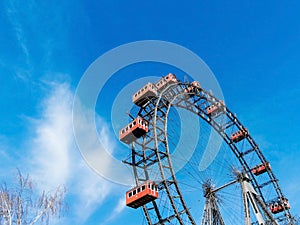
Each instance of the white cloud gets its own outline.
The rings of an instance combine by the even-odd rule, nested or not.
[[[69,213],[74,215],[74,220],[76,220],[76,224],[83,224],[89,217],[102,203],[111,192],[113,184],[97,175],[87,165],[82,158],[74,143],[72,123],[72,106],[73,94],[68,84],[59,84],[55,83],[50,85],[50,93],[42,103],[42,117],[33,121],[33,129],[36,131],[34,139],[30,141],[31,152],[28,159],[30,163],[30,170],[29,172],[35,181],[39,181],[39,188],[47,190],[63,184],[67,186],[67,196],[70,201],[70,208]],[[115,145],[111,142],[107,130],[106,125],[102,120],[100,133],[104,144],[113,148]],[[90,127],[86,125],[84,120],[78,122],[83,124],[84,132],[88,134]],[[108,161],[105,167],[111,167]],[[91,143],[87,134],[87,142]]]
[[[69,90],[69,86],[66,84],[62,84],[58,85],[53,85],[52,91],[42,104],[43,108],[43,114],[41,118],[35,122],[36,136],[33,141],[31,161],[32,167],[31,173],[33,177],[38,179],[42,184],[52,188],[61,184],[66,184],[70,171],[69,172],[70,164],[70,158],[69,156],[70,152],[74,147],[73,142],[71,121],[70,117],[71,113],[72,95]]]

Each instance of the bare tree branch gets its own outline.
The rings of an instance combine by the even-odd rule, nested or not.
[[[17,185],[16,187],[8,189],[7,185],[3,183],[0,189],[0,223],[7,225],[31,225],[38,224],[48,224],[50,218],[55,216],[59,216],[62,211],[66,209],[66,205],[64,201],[64,197],[66,192],[65,186],[57,187],[53,192],[47,192],[43,191],[41,194],[37,194],[34,190],[32,182],[29,176],[24,177],[18,169]]]

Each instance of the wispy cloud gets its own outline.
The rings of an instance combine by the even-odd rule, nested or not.
[[[67,50],[68,46],[67,37],[68,31],[67,27],[71,25],[68,18],[69,14],[64,12],[66,3],[62,1],[60,5],[50,1],[46,3],[41,1],[29,0],[25,1],[11,0],[4,0],[3,4],[4,8],[4,15],[10,26],[10,31],[12,34],[14,44],[17,52],[13,56],[17,63],[9,66],[14,70],[16,78],[26,81],[30,81],[36,76],[41,76],[45,71],[49,71],[57,61],[56,62],[57,55],[54,59],[53,54],[56,50],[63,48]],[[49,10],[49,8],[55,8],[55,10]]]
[[[11,26],[14,31],[17,42],[20,47],[25,58],[25,62],[28,67],[30,64],[30,58],[28,46],[27,42],[27,38],[25,33],[24,24],[21,22],[24,21],[24,14],[22,17],[22,12],[25,12],[22,9],[25,5],[21,4],[21,2],[12,0],[10,1],[5,1],[6,10],[6,14],[9,22],[10,22]],[[32,7],[34,3],[33,1],[26,1],[26,5],[29,7],[27,8],[32,8]]]
[[[115,207],[112,211],[111,215],[106,219],[104,223],[101,224],[110,224],[108,223],[116,219],[125,208],[126,204],[125,203],[125,199],[123,195],[118,201]]]
[[[49,94],[42,103],[42,114],[40,118],[33,121],[33,128],[36,132],[35,137],[31,142],[31,152],[28,159],[30,163],[30,173],[35,180],[42,184],[42,188],[47,190],[63,184],[67,186],[68,192],[68,198],[71,201],[70,212],[76,220],[76,224],[83,224],[103,202],[110,193],[113,187],[113,184],[98,176],[91,170],[83,160],[75,146],[74,142],[72,126],[72,120],[71,115],[73,95],[69,85],[65,83],[61,84],[55,83],[50,85],[50,90]],[[108,146],[115,146],[110,141],[107,130],[104,126],[100,135]],[[105,166],[110,167],[109,163]],[[84,130],[88,133],[90,130]]]
[[[123,184],[132,184],[131,170],[114,157],[115,149],[114,137],[112,133],[110,128],[103,119],[96,115],[94,121],[94,115],[92,110],[85,107],[83,103],[81,103],[80,99],[76,98],[74,102],[73,119],[74,129],[76,138],[76,142],[82,153],[85,159],[89,164],[92,168],[104,177],[116,183]]]
[[[70,152],[74,147],[73,141],[71,121],[70,117],[71,113],[72,95],[67,84],[52,84],[52,90],[47,98],[43,101],[42,106],[43,110],[42,117],[34,122],[36,136],[32,143],[32,154],[31,158],[32,170],[31,174],[48,187],[53,187],[61,184],[65,184],[68,179],[70,171],[69,172],[70,164]]]
[[[106,198],[112,191],[112,184],[103,179],[102,177],[96,176],[94,172],[89,168],[87,166],[84,162],[79,160],[79,164],[76,171],[73,170],[72,177],[69,181],[69,187],[72,187],[69,193],[73,200],[77,204],[74,204],[72,210],[72,214],[76,215],[76,220],[78,224],[84,223],[102,204]]]

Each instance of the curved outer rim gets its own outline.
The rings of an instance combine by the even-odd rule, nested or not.
[[[262,208],[266,215],[272,222],[277,224],[277,221],[269,211],[267,207],[267,203],[264,198],[263,193],[255,177],[243,156],[237,146],[233,143],[225,132],[219,128],[217,122],[211,117],[207,116],[206,112],[202,111],[197,113],[183,106],[182,107],[196,114],[213,127],[214,130],[217,131],[233,152],[238,159],[242,167],[251,179],[251,183],[261,198],[261,202],[265,205]],[[188,83],[179,83],[172,84],[165,88],[160,94],[155,105],[153,123],[153,132],[155,143],[156,154],[162,180],[162,182],[171,202],[175,216],[172,218],[177,218],[180,224],[183,224],[180,213],[172,202],[172,198],[166,179],[158,150],[159,143],[156,126],[157,120],[157,112],[160,106],[161,101],[166,92],[174,87],[175,88],[179,86],[186,87],[190,84]],[[190,213],[182,195],[176,180],[176,177],[172,165],[171,157],[169,152],[167,138],[167,120],[168,117],[166,113],[164,124],[166,143],[166,153],[168,154],[167,158],[170,168],[172,178],[175,182],[175,187],[181,201],[183,207],[191,223],[192,224],[196,224]],[[260,160],[265,164],[267,161],[261,152],[258,146],[251,136],[249,134],[246,139],[250,144]],[[283,194],[280,188],[276,178],[272,171],[268,169],[268,175],[279,198],[283,198]],[[224,116],[231,118],[234,125],[241,128],[244,127],[232,112],[224,105]],[[194,93],[197,97],[201,97],[200,92],[205,98],[208,103],[220,101],[211,94],[201,89],[198,93]],[[288,224],[293,224],[292,217],[289,209],[285,209],[284,215]],[[167,109],[167,114],[172,105],[171,103],[175,101],[180,95],[188,95],[183,92],[173,97]],[[146,217],[149,224],[151,224],[147,207],[144,206],[143,209]],[[134,174],[137,176],[135,165],[133,166]],[[161,218],[160,213],[156,211],[158,218]],[[137,184],[138,182],[138,177],[135,177]],[[147,168],[145,168],[145,173],[147,173]],[[134,153],[134,145],[133,147],[133,155]]]

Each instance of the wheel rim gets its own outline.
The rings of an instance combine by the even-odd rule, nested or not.
[[[144,181],[149,179],[157,181],[159,185],[161,198],[142,207],[146,218],[147,224],[199,224],[199,218],[194,218],[195,214],[185,200],[186,196],[182,191],[183,187],[178,178],[184,175],[182,170],[175,174],[172,162],[173,160],[170,151],[168,137],[168,116],[173,107],[178,107],[192,112],[204,121],[218,133],[235,158],[238,163],[238,168],[249,177],[251,183],[258,195],[262,204],[261,208],[264,213],[265,219],[271,222],[281,224],[293,224],[293,220],[289,209],[285,209],[275,217],[269,212],[269,205],[276,199],[280,199],[284,197],[274,173],[270,169],[262,176],[257,177],[251,172],[251,168],[260,163],[268,163],[253,138],[249,135],[243,140],[243,144],[231,142],[230,136],[232,132],[244,127],[233,113],[225,106],[220,114],[215,117],[209,116],[206,111],[207,107],[220,101],[211,94],[200,88],[197,89],[193,94],[184,92],[191,83],[177,83],[169,86],[162,91],[157,99],[149,99],[148,103],[140,108],[137,114],[145,119],[149,122],[149,128],[150,132],[141,140],[135,141],[132,145],[131,159],[123,161],[133,167],[136,184],[137,185]],[[232,222],[237,225],[237,220]],[[188,204],[192,201],[188,199]],[[198,210],[202,213],[203,209]],[[202,185],[204,181],[202,176]]]

